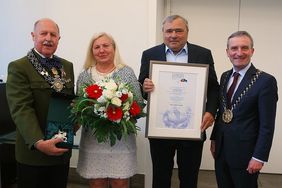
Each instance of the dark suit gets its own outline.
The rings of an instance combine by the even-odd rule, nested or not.
[[[8,75],[6,89],[7,98],[12,118],[16,126],[16,159],[18,163],[31,166],[49,166],[69,164],[69,160],[71,156],[71,151],[61,156],[49,156],[33,148],[33,144],[37,141],[44,138],[44,133],[46,125],[49,102],[52,90],[50,85],[35,69],[26,56],[13,62],[11,62],[8,67]],[[70,62],[60,58],[60,62],[62,63],[64,70],[66,74],[66,78],[72,80],[66,84],[62,92],[69,94],[74,94],[74,79],[73,66]]]
[[[206,138],[205,133],[203,141],[178,140],[158,139],[149,139],[150,143],[150,148],[153,166],[153,188],[170,188],[173,165],[173,160],[176,150],[177,152],[177,161],[179,173],[180,185],[181,188],[190,188],[197,187],[197,180],[202,154],[203,142]],[[218,104],[217,98],[218,94],[218,86],[217,77],[214,68],[214,62],[210,50],[193,44],[187,43],[188,49],[188,63],[194,63],[207,64],[209,65],[208,88],[207,96],[206,111],[214,115],[216,112]],[[161,44],[143,52],[141,61],[141,65],[139,78],[139,82],[143,85],[144,80],[149,77],[149,72],[150,60],[166,61],[165,44]],[[144,94],[145,98],[146,94]]]
[[[276,105],[278,98],[276,81],[274,77],[264,72],[261,73],[258,78],[242,98],[233,111],[233,119],[228,125],[222,121],[223,105],[223,97],[226,97],[226,90],[227,84],[232,72],[232,70],[222,73],[220,84],[220,105],[215,124],[212,133],[211,140],[215,140],[216,144],[215,146],[216,150],[215,156],[216,164],[216,170],[218,185],[223,188],[228,187],[249,187],[256,187],[258,174],[250,175],[246,170],[251,159],[253,157],[262,161],[267,161],[268,159],[273,137],[276,111]],[[235,92],[232,102],[233,105],[236,100],[243,92],[250,83],[257,71],[255,67],[251,65],[240,84]],[[225,167],[228,167],[229,171],[234,179],[234,182],[227,182]],[[236,184],[240,182],[240,185]]]

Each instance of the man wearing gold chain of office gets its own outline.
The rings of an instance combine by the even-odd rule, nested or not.
[[[254,52],[254,44],[253,39],[249,33],[245,31],[238,31],[228,36],[226,53],[234,67],[222,74],[220,82],[220,104],[215,123],[211,137],[211,152],[215,159],[215,167],[217,182],[219,188],[258,188],[257,180],[261,169],[263,168],[264,163],[268,161],[270,151],[274,132],[276,109],[278,97],[276,79],[271,75],[256,68],[250,60]]]
[[[45,131],[47,124],[48,108],[52,93],[57,93],[74,94],[74,81],[73,64],[66,60],[58,57],[54,55],[60,38],[59,26],[51,19],[45,18],[37,21],[34,25],[34,29],[31,34],[34,42],[34,48],[29,51],[26,56],[10,63],[8,67],[7,90],[7,97],[12,118],[16,125],[16,158],[18,166],[18,188],[29,187],[29,188],[66,187],[69,167],[69,161],[71,154],[70,149],[58,148],[56,144],[64,141],[60,138],[45,140]]]

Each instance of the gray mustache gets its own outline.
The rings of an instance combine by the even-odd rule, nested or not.
[[[44,40],[43,45],[48,45],[49,46],[53,45],[53,42],[49,41],[45,41]]]

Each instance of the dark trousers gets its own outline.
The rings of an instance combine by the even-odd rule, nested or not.
[[[158,139],[149,139],[150,143],[150,149],[152,161],[153,169],[153,188],[171,188],[171,180],[172,172],[174,164],[174,158],[176,152],[177,154],[178,175],[180,182],[180,188],[197,188],[198,175],[201,162],[203,145],[203,141],[174,140]]]
[[[18,188],[66,188],[67,186],[68,175],[69,167],[69,163],[63,165],[47,166],[32,166],[18,163]]]
[[[221,152],[221,153],[215,161],[215,166],[216,176],[218,187],[219,188],[257,188],[258,186],[257,181],[259,173],[251,174],[249,174],[247,170],[247,166],[244,168],[233,168],[229,165],[225,159],[224,151]]]

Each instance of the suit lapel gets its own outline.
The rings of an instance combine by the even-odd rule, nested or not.
[[[158,60],[162,61],[166,61],[166,55],[165,48],[165,44],[164,43],[160,46],[159,50],[160,51],[156,53],[161,55],[159,57],[160,59]]]
[[[186,63],[191,63],[196,62],[195,57],[196,57],[195,54],[197,54],[197,50],[193,50],[196,48],[192,48],[194,47],[189,43],[187,41],[188,56],[188,62]]]
[[[224,98],[227,99],[227,88],[228,82],[233,71],[232,69],[228,71],[222,76],[222,77],[220,85],[222,86],[221,90],[223,95],[224,95]]]
[[[256,73],[256,69],[252,64],[251,66],[246,73],[243,79],[240,83],[238,87],[238,88],[234,94],[234,96],[232,100],[232,104],[234,103],[236,99],[237,99],[250,83],[251,80]]]

